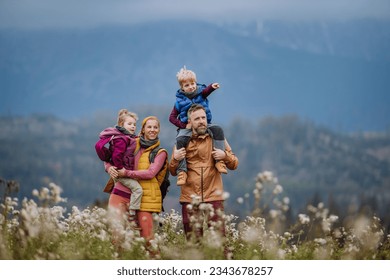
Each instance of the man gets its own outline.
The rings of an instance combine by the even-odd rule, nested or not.
[[[182,206],[183,227],[187,238],[190,238],[193,233],[197,239],[203,235],[203,222],[202,209],[208,209],[212,211],[207,215],[209,227],[211,224],[218,225],[220,232],[224,237],[225,234],[223,218],[224,204],[224,194],[222,176],[215,166],[215,161],[224,161],[228,169],[233,170],[237,168],[238,164],[238,159],[233,153],[227,141],[225,139],[225,150],[213,148],[213,140],[207,127],[207,119],[206,112],[203,106],[195,103],[188,111],[188,124],[191,124],[192,134],[191,139],[186,148],[177,149],[174,147],[169,167],[170,173],[175,177],[177,168],[180,161],[185,158],[187,162],[188,175],[186,183],[181,188],[180,202]]]

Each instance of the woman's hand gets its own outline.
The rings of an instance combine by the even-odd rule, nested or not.
[[[180,161],[184,159],[186,155],[186,151],[184,147],[178,150],[177,150],[175,145],[173,152],[173,157],[176,161]]]
[[[116,179],[118,177],[119,173],[117,169],[115,168],[117,167],[112,166],[108,169],[107,173],[108,172],[112,178]]]

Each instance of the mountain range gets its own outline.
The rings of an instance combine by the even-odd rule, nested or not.
[[[160,21],[124,26],[112,25],[90,29],[0,30],[0,89],[1,95],[0,116],[27,116],[33,113],[51,114],[67,120],[86,118],[102,112],[109,112],[115,115],[118,109],[125,107],[134,111],[143,106],[159,106],[172,107],[178,86],[175,75],[183,65],[195,71],[199,82],[207,84],[218,81],[222,87],[210,96],[210,102],[215,122],[225,124],[237,117],[253,120],[268,116],[279,116],[295,114],[304,119],[342,131],[369,131],[389,129],[390,119],[390,54],[390,22],[368,20],[337,22],[312,22],[300,23],[273,21],[254,22],[245,26],[176,20],[172,21]]]

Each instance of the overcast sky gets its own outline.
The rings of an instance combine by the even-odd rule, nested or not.
[[[390,0],[198,0],[194,1],[190,0],[0,0],[0,28],[15,28],[28,29],[51,28],[66,28],[70,27],[87,28],[108,24],[129,24],[146,21],[165,19],[196,19],[220,23],[243,22],[256,20],[277,19],[300,20],[310,20],[314,19],[325,20],[342,20],[368,18],[390,19]]]

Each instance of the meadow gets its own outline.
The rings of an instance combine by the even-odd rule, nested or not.
[[[34,199],[25,198],[21,201],[11,195],[16,187],[14,182],[1,180],[0,184],[4,191],[0,206],[0,260],[123,260],[127,259],[140,260],[152,259],[173,260],[221,260],[226,259],[249,260],[263,259],[270,260],[390,260],[390,237],[379,218],[358,213],[342,218],[329,212],[322,201],[315,205],[307,205],[306,211],[298,214],[292,223],[288,222],[289,198],[284,195],[282,187],[271,171],[258,173],[252,193],[237,198],[236,202],[244,206],[250,204],[250,212],[244,219],[230,214],[223,214],[226,235],[223,239],[216,229],[219,225],[206,225],[195,219],[196,225],[205,229],[204,237],[198,242],[186,241],[183,233],[181,215],[173,209],[155,216],[156,231],[151,246],[145,246],[145,240],[124,221],[119,223],[110,217],[112,213],[106,209],[98,206],[82,209],[74,207],[69,211],[59,205],[67,200],[61,196],[62,188],[54,183],[32,192]],[[204,215],[210,215],[212,210],[194,197],[192,207],[200,207]],[[114,231],[121,242],[112,242]]]

